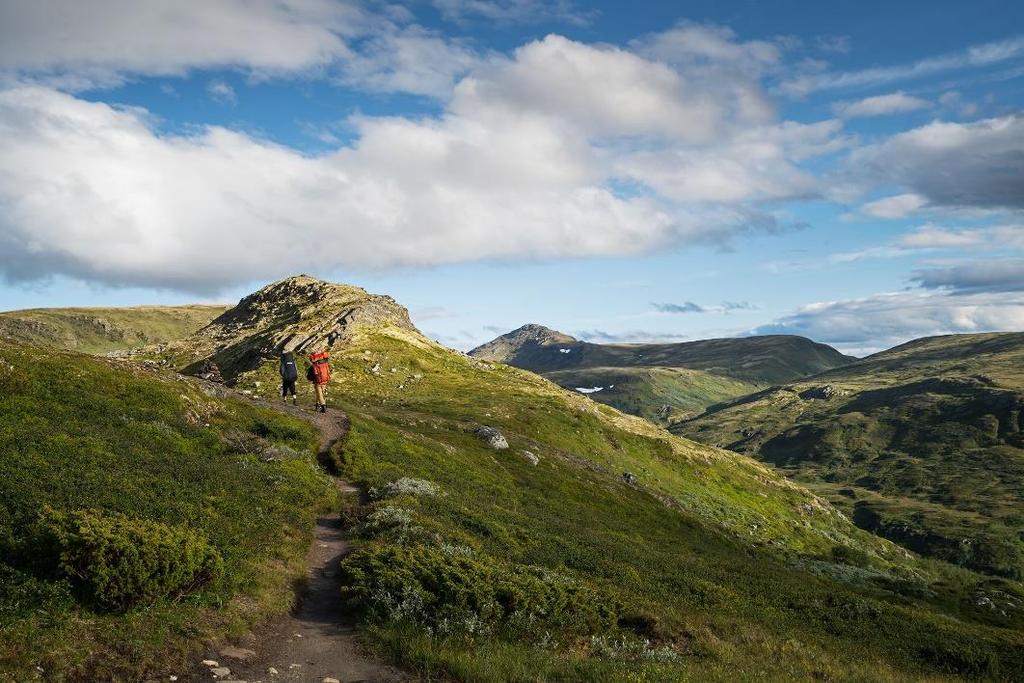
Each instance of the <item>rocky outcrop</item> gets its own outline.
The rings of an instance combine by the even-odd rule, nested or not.
[[[240,374],[251,370],[287,351],[300,354],[342,346],[361,331],[390,327],[418,335],[406,309],[389,296],[371,294],[358,287],[331,283],[303,275],[288,278],[271,284],[248,296],[187,339],[167,348],[168,353],[189,359],[184,371],[193,374],[199,372],[207,361],[215,361],[229,383]]]
[[[497,429],[493,427],[483,425],[474,429],[473,433],[490,447],[496,450],[504,450],[509,448],[509,444],[503,434]]]
[[[575,338],[565,334],[538,324],[528,324],[501,336],[470,351],[469,355],[480,360],[496,362],[507,362],[525,348],[537,346],[550,346],[555,345],[560,347],[560,352],[572,353],[572,346],[579,343]]]

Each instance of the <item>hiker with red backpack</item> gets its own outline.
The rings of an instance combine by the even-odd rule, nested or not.
[[[306,378],[314,384],[316,396],[316,410],[322,413],[326,412],[326,402],[325,389],[330,377],[329,354],[325,351],[310,354],[309,358],[310,364],[307,369]]]

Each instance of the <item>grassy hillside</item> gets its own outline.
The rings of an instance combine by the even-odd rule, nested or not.
[[[539,325],[526,325],[470,351],[470,355],[485,361],[501,362],[538,373],[566,388],[602,388],[589,394],[592,399],[631,414],[642,416],[664,426],[703,411],[706,407],[747,394],[770,385],[790,381],[843,365],[854,360],[825,345],[801,337],[781,335],[707,340],[668,344],[595,344],[581,341]]]
[[[345,326],[344,341],[333,345],[334,375],[328,401],[349,411],[353,430],[337,461],[345,475],[369,489],[371,503],[349,511],[358,550],[343,562],[344,598],[361,614],[367,642],[392,659],[424,674],[445,674],[461,680],[664,680],[768,677],[773,679],[890,680],[948,675],[1010,677],[1024,670],[1021,584],[918,559],[859,529],[818,498],[752,460],[672,436],[641,419],[624,415],[522,370],[468,358],[428,341],[401,319]],[[266,361],[233,377],[239,386],[258,393],[275,383],[274,349],[267,349]],[[327,323],[332,289],[316,288],[316,303],[296,303],[299,337],[310,324],[308,310]],[[496,451],[475,432],[482,424],[499,428],[511,447]],[[205,351],[233,358],[233,345],[226,339]],[[338,290],[339,301],[349,301],[350,292]],[[238,342],[253,349],[248,334]]]
[[[43,346],[49,346],[90,353],[104,353],[183,338],[192,334],[225,310],[227,306],[199,305],[183,306],[146,306],[123,308],[72,308],[32,309],[0,313],[0,338]]]
[[[857,524],[923,554],[982,571],[1017,578],[1024,577],[1024,376],[1024,333],[940,336],[916,341],[813,378],[743,398],[673,428],[681,434],[756,457],[817,490],[848,512]]]
[[[684,368],[657,367],[641,368],[598,367],[576,370],[547,371],[543,376],[561,386],[573,390],[588,389],[590,398],[627,413],[640,416],[658,424],[667,425],[703,412],[704,408],[759,390],[759,386],[703,371]]]
[[[300,574],[317,508],[333,501],[332,488],[315,464],[317,436],[308,423],[205,393],[191,380],[142,370],[122,362],[0,341],[0,586],[0,681],[137,680],[155,665],[174,661],[205,638],[241,629],[269,614],[289,609],[292,597],[291,581]]]

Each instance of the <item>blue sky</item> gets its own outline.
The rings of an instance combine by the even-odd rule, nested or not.
[[[797,333],[861,354],[929,334],[1024,328],[1024,4],[1011,2],[812,3],[798,2],[583,3],[528,0],[439,0],[397,4],[343,0],[202,3],[0,2],[0,309],[49,306],[232,301],[268,281],[301,271],[391,294],[410,308],[420,328],[447,344],[466,349],[529,321],[595,341],[677,340],[759,333]]]

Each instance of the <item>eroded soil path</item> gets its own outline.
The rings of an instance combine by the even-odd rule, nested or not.
[[[318,517],[313,541],[307,559],[307,583],[298,598],[298,604],[292,614],[272,620],[228,644],[206,648],[199,658],[214,661],[231,672],[218,678],[224,681],[321,683],[326,679],[334,679],[343,683],[387,683],[412,680],[409,676],[363,652],[357,642],[353,619],[346,611],[339,592],[338,563],[350,551],[338,511]],[[348,433],[349,418],[342,410],[330,409],[325,413],[316,413],[310,409],[277,403],[258,401],[268,407],[310,421],[321,432],[320,454],[322,463],[333,446]],[[215,679],[214,667],[197,663],[192,675],[198,680]],[[357,491],[342,480],[334,478],[340,490],[351,492]]]

